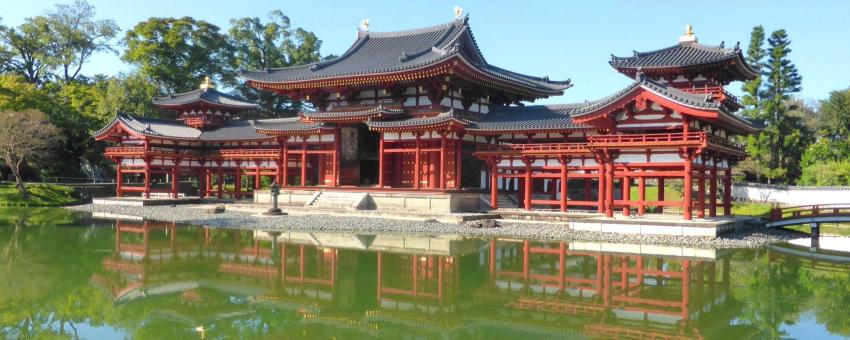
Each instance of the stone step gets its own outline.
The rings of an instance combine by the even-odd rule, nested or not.
[[[368,208],[368,193],[356,192],[344,192],[324,191],[317,194],[313,200],[311,200],[307,206],[311,207],[337,209],[362,210]]]

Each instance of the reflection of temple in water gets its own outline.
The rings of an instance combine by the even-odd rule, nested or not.
[[[740,309],[740,303],[729,297],[729,258],[613,253],[576,249],[567,242],[540,242],[521,240],[483,240],[449,236],[355,235],[294,232],[272,235],[259,231],[177,226],[169,223],[117,221],[114,253],[103,260],[103,270],[91,277],[93,282],[110,294],[119,308],[137,308],[191,327],[244,318],[266,311],[286,327],[272,330],[272,334],[297,334],[323,338],[363,336],[483,337],[530,336],[539,337],[701,338],[727,332],[747,332],[730,321]]]

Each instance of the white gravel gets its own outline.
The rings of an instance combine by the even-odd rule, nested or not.
[[[266,217],[243,212],[228,211],[220,214],[211,214],[202,209],[183,206],[145,206],[89,205],[70,206],[68,209],[87,212],[99,212],[142,217],[146,219],[216,227],[286,231],[320,231],[370,234],[381,233],[436,235],[453,234],[476,237],[505,237],[547,240],[606,242],[615,243],[648,244],[705,248],[757,248],[768,244],[785,242],[791,239],[802,237],[800,233],[778,229],[749,228],[741,231],[723,235],[717,238],[650,235],[633,235],[569,230],[565,224],[543,223],[501,222],[498,228],[472,228],[456,224],[417,220],[406,220],[370,217],[327,215],[320,214],[310,215],[293,215]]]

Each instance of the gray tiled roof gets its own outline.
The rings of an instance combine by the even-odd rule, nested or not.
[[[464,125],[468,125],[469,121],[458,115],[452,108],[450,110],[431,117],[421,117],[398,120],[380,121],[367,121],[367,125],[371,128],[388,128],[407,127],[431,125],[454,121]]]
[[[471,126],[467,127],[467,131],[489,131],[493,132],[500,131],[515,131],[522,130],[524,131],[559,130],[589,128],[588,126],[572,122],[571,113],[576,109],[585,104],[558,104],[556,105],[543,105],[499,107],[495,107],[479,121],[474,122]]]
[[[351,110],[344,110],[344,107],[338,107],[337,110],[332,111],[314,112],[302,112],[302,115],[311,119],[320,119],[337,118],[359,116],[380,113],[387,115],[400,115],[405,113],[404,109],[396,108],[387,108],[382,105],[371,108],[362,108]]]
[[[227,122],[223,125],[210,130],[203,131],[199,139],[203,141],[217,141],[240,140],[265,139],[272,138],[268,135],[258,133],[254,127],[252,121],[246,120],[233,120]]]
[[[301,120],[300,117],[289,117],[287,118],[281,118],[257,120],[252,122],[254,129],[265,131],[308,131],[329,126],[323,122],[306,123]]]
[[[571,86],[569,81],[551,81],[544,77],[533,77],[505,70],[488,64],[481,53],[468,26],[468,17],[463,17],[448,23],[422,29],[394,32],[377,32],[359,31],[357,40],[343,55],[333,60],[301,66],[260,71],[245,72],[243,76],[250,81],[273,83],[291,82],[402,71],[431,65],[458,55],[474,67],[489,75],[538,91],[554,94],[559,94]]]
[[[182,122],[175,120],[146,117],[140,117],[119,113],[110,123],[100,130],[94,133],[94,135],[99,135],[105,132],[117,124],[121,124],[136,133],[147,136],[180,139],[196,139],[202,134],[201,130],[186,126]]]
[[[154,98],[153,103],[159,106],[177,106],[186,105],[199,102],[204,102],[218,106],[221,106],[233,109],[255,109],[259,107],[258,104],[250,102],[232,95],[219,92],[213,88],[201,89],[183,93]]]
[[[618,100],[629,94],[634,90],[638,88],[643,88],[650,91],[687,106],[703,109],[720,109],[722,104],[712,99],[711,94],[695,94],[683,91],[660,83],[642,75],[640,75],[632,84],[612,95],[596,101],[587,102],[582,106],[575,108],[572,112],[572,116],[580,116],[593,113],[609,104]]]
[[[686,42],[658,50],[643,52],[634,52],[634,56],[628,57],[618,57],[613,55],[609,64],[616,68],[635,69],[639,68],[644,69],[678,67],[683,67],[730,61],[734,60],[739,67],[744,78],[751,79],[758,75],[758,71],[754,69],[746,62],[741,50],[737,45],[732,49],[716,46],[704,45],[694,42]]]

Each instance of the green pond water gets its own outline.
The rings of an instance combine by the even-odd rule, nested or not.
[[[250,230],[215,229],[166,223],[96,218],[59,209],[1,209],[0,214],[0,338],[169,339],[275,339],[288,338],[331,339],[383,338],[422,339],[440,338],[481,339],[648,338],[691,339],[847,338],[850,332],[850,266],[836,249],[811,252],[807,245],[784,245],[755,250],[698,250],[663,247],[616,246],[613,253],[598,251],[611,246],[582,242],[558,242],[512,239],[481,239],[450,236],[357,235],[322,233],[283,233],[279,235]],[[841,240],[821,240],[821,246],[841,244]]]

